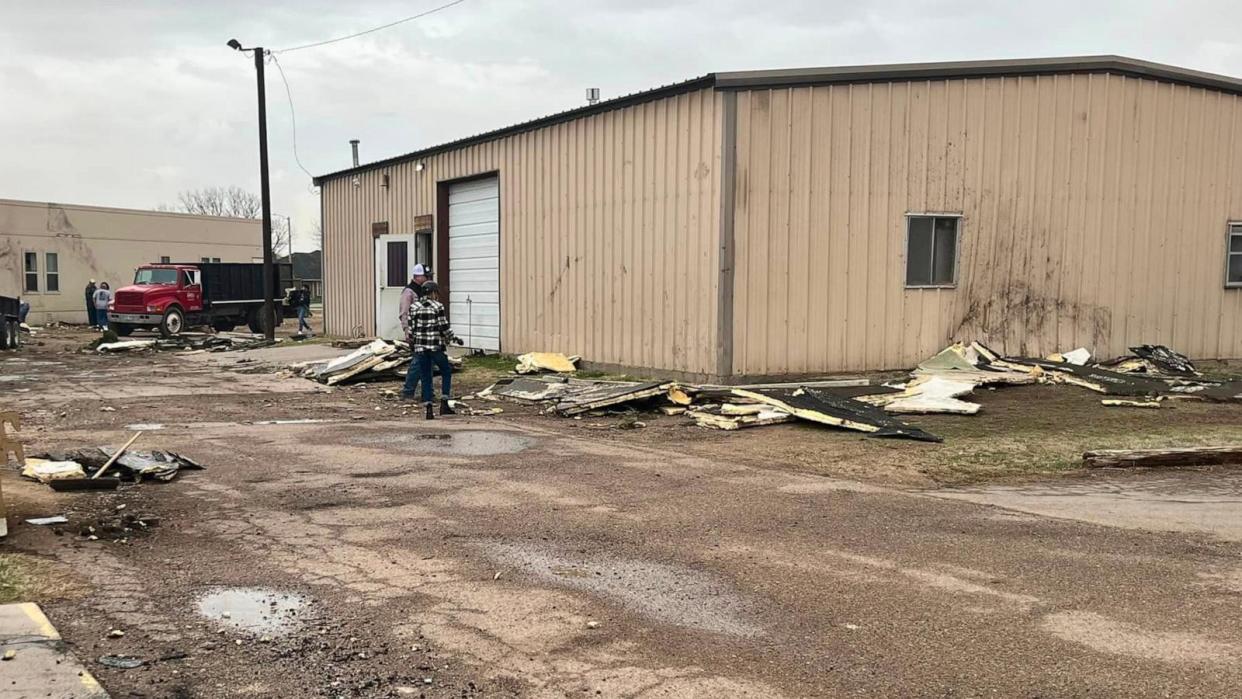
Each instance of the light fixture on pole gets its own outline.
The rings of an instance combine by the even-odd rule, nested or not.
[[[266,53],[262,46],[246,48],[236,39],[231,39],[226,43],[232,49],[244,52],[252,52],[257,76],[259,147],[262,218],[264,305],[263,316],[259,323],[267,340],[272,341],[275,336],[276,312],[273,287],[275,279],[272,245],[271,211],[266,120],[264,57]]]

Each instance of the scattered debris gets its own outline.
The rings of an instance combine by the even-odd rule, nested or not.
[[[3,656],[0,656],[0,660],[6,661],[10,661],[16,658],[17,652],[13,649],[9,649],[4,652]]]
[[[592,630],[600,628],[600,623],[596,621],[589,621],[585,624],[587,628]]]
[[[290,366],[299,375],[331,386],[345,384],[382,380],[394,381],[404,379],[413,357],[408,344],[402,341],[391,342],[381,339],[376,339],[365,344],[353,351],[330,360],[324,360],[298,363]],[[450,357],[449,362],[455,369],[461,367],[461,359]]]
[[[760,406],[738,406],[729,404],[720,407],[720,413],[714,412],[710,409],[702,409],[693,411],[689,413],[695,424],[701,427],[731,431],[751,427],[779,424],[794,420],[793,416],[784,411]],[[725,412],[725,409],[736,408],[757,409],[753,412]]]
[[[1161,403],[1163,396],[1150,400],[1109,399],[1101,399],[1101,404],[1107,407],[1131,407],[1157,409],[1162,408]]]
[[[146,664],[144,660],[127,656],[113,655],[104,655],[97,659],[100,664],[115,669],[134,669],[142,666]]]
[[[1047,357],[1049,361],[1072,364],[1078,366],[1085,366],[1090,359],[1092,355],[1087,349],[1081,347],[1069,352],[1060,353],[1056,353]]]
[[[112,629],[108,634],[109,637],[114,638],[119,638],[125,636],[125,631],[118,629]]]
[[[58,516],[53,516],[38,518],[29,518],[24,521],[28,524],[39,526],[68,523],[69,520],[64,515],[56,515]]]
[[[120,487],[120,479],[113,477],[103,477],[95,479],[84,477],[80,478],[71,478],[52,480],[47,484],[56,492],[70,492],[96,490],[114,490]]]
[[[857,400],[833,396],[822,389],[799,388],[794,390],[786,389],[736,389],[733,394],[768,404],[803,420],[859,431],[878,437],[902,437],[921,441],[942,442],[941,438],[888,416],[880,409]]]
[[[531,352],[521,355],[517,358],[518,362],[514,371],[519,374],[532,374],[544,372],[565,373],[573,373],[577,370],[576,363],[581,358],[577,356],[570,357],[560,353]]]
[[[1158,371],[1168,374],[1186,376],[1199,376],[1198,372],[1189,358],[1162,345],[1142,345],[1130,348],[1131,352],[1156,367]]]
[[[86,475],[82,464],[75,461],[67,460],[61,461],[44,459],[32,456],[26,459],[26,465],[21,472],[21,476],[46,484],[53,480],[66,479],[85,479]]]
[[[1242,445],[1223,446],[1127,450],[1102,450],[1085,452],[1083,456],[1084,466],[1091,468],[1114,467],[1178,467],[1232,464],[1242,464]]]
[[[101,344],[96,347],[96,351],[102,353],[109,353],[122,352],[146,349],[154,347],[157,342],[154,340],[128,340]]]
[[[86,468],[97,469],[97,477],[88,480],[104,480],[100,476],[109,471],[126,480],[137,481],[152,479],[165,482],[173,480],[181,470],[204,470],[203,466],[189,458],[177,453],[159,450],[148,451],[114,450],[108,446],[42,454],[37,457],[54,461],[73,461]],[[54,486],[65,479],[57,479],[50,482]]]
[[[976,414],[982,408],[979,404],[963,401],[958,397],[971,394],[979,383],[973,378],[932,374],[918,376],[909,382],[900,393],[869,396],[863,397],[859,400],[883,407],[886,412],[904,414],[948,413],[952,414],[971,415]]]

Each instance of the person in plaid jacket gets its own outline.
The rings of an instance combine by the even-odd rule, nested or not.
[[[446,350],[448,343],[465,344],[454,335],[448,322],[446,309],[439,299],[438,285],[433,281],[427,281],[422,286],[423,295],[412,303],[408,315],[407,337],[414,355],[410,371],[419,371],[422,387],[422,400],[426,408],[425,419],[434,419],[433,405],[434,401],[433,366],[439,369],[442,389],[441,393],[440,412],[442,416],[455,414],[450,404],[452,368],[447,357]]]

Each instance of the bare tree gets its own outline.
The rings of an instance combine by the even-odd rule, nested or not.
[[[213,216],[258,219],[262,214],[262,202],[260,196],[236,186],[227,187],[210,187],[179,192],[176,205],[162,204],[157,210]],[[272,247],[273,255],[279,258],[283,255],[290,255],[292,251],[292,238],[290,220],[286,217],[279,215],[272,215]]]
[[[262,203],[259,196],[236,186],[214,187],[183,191],[178,194],[178,203],[172,207],[162,207],[186,213],[215,216],[245,218],[260,218],[262,211]]]
[[[323,231],[321,221],[315,221],[312,227],[312,236],[317,250],[323,250]]]

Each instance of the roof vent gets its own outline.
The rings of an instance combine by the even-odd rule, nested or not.
[[[349,141],[352,151],[352,159],[353,167],[359,167],[359,152],[358,148],[360,143],[359,139],[352,139]]]
[[[586,88],[586,98],[589,105],[596,105],[600,100],[600,92],[599,88]]]

